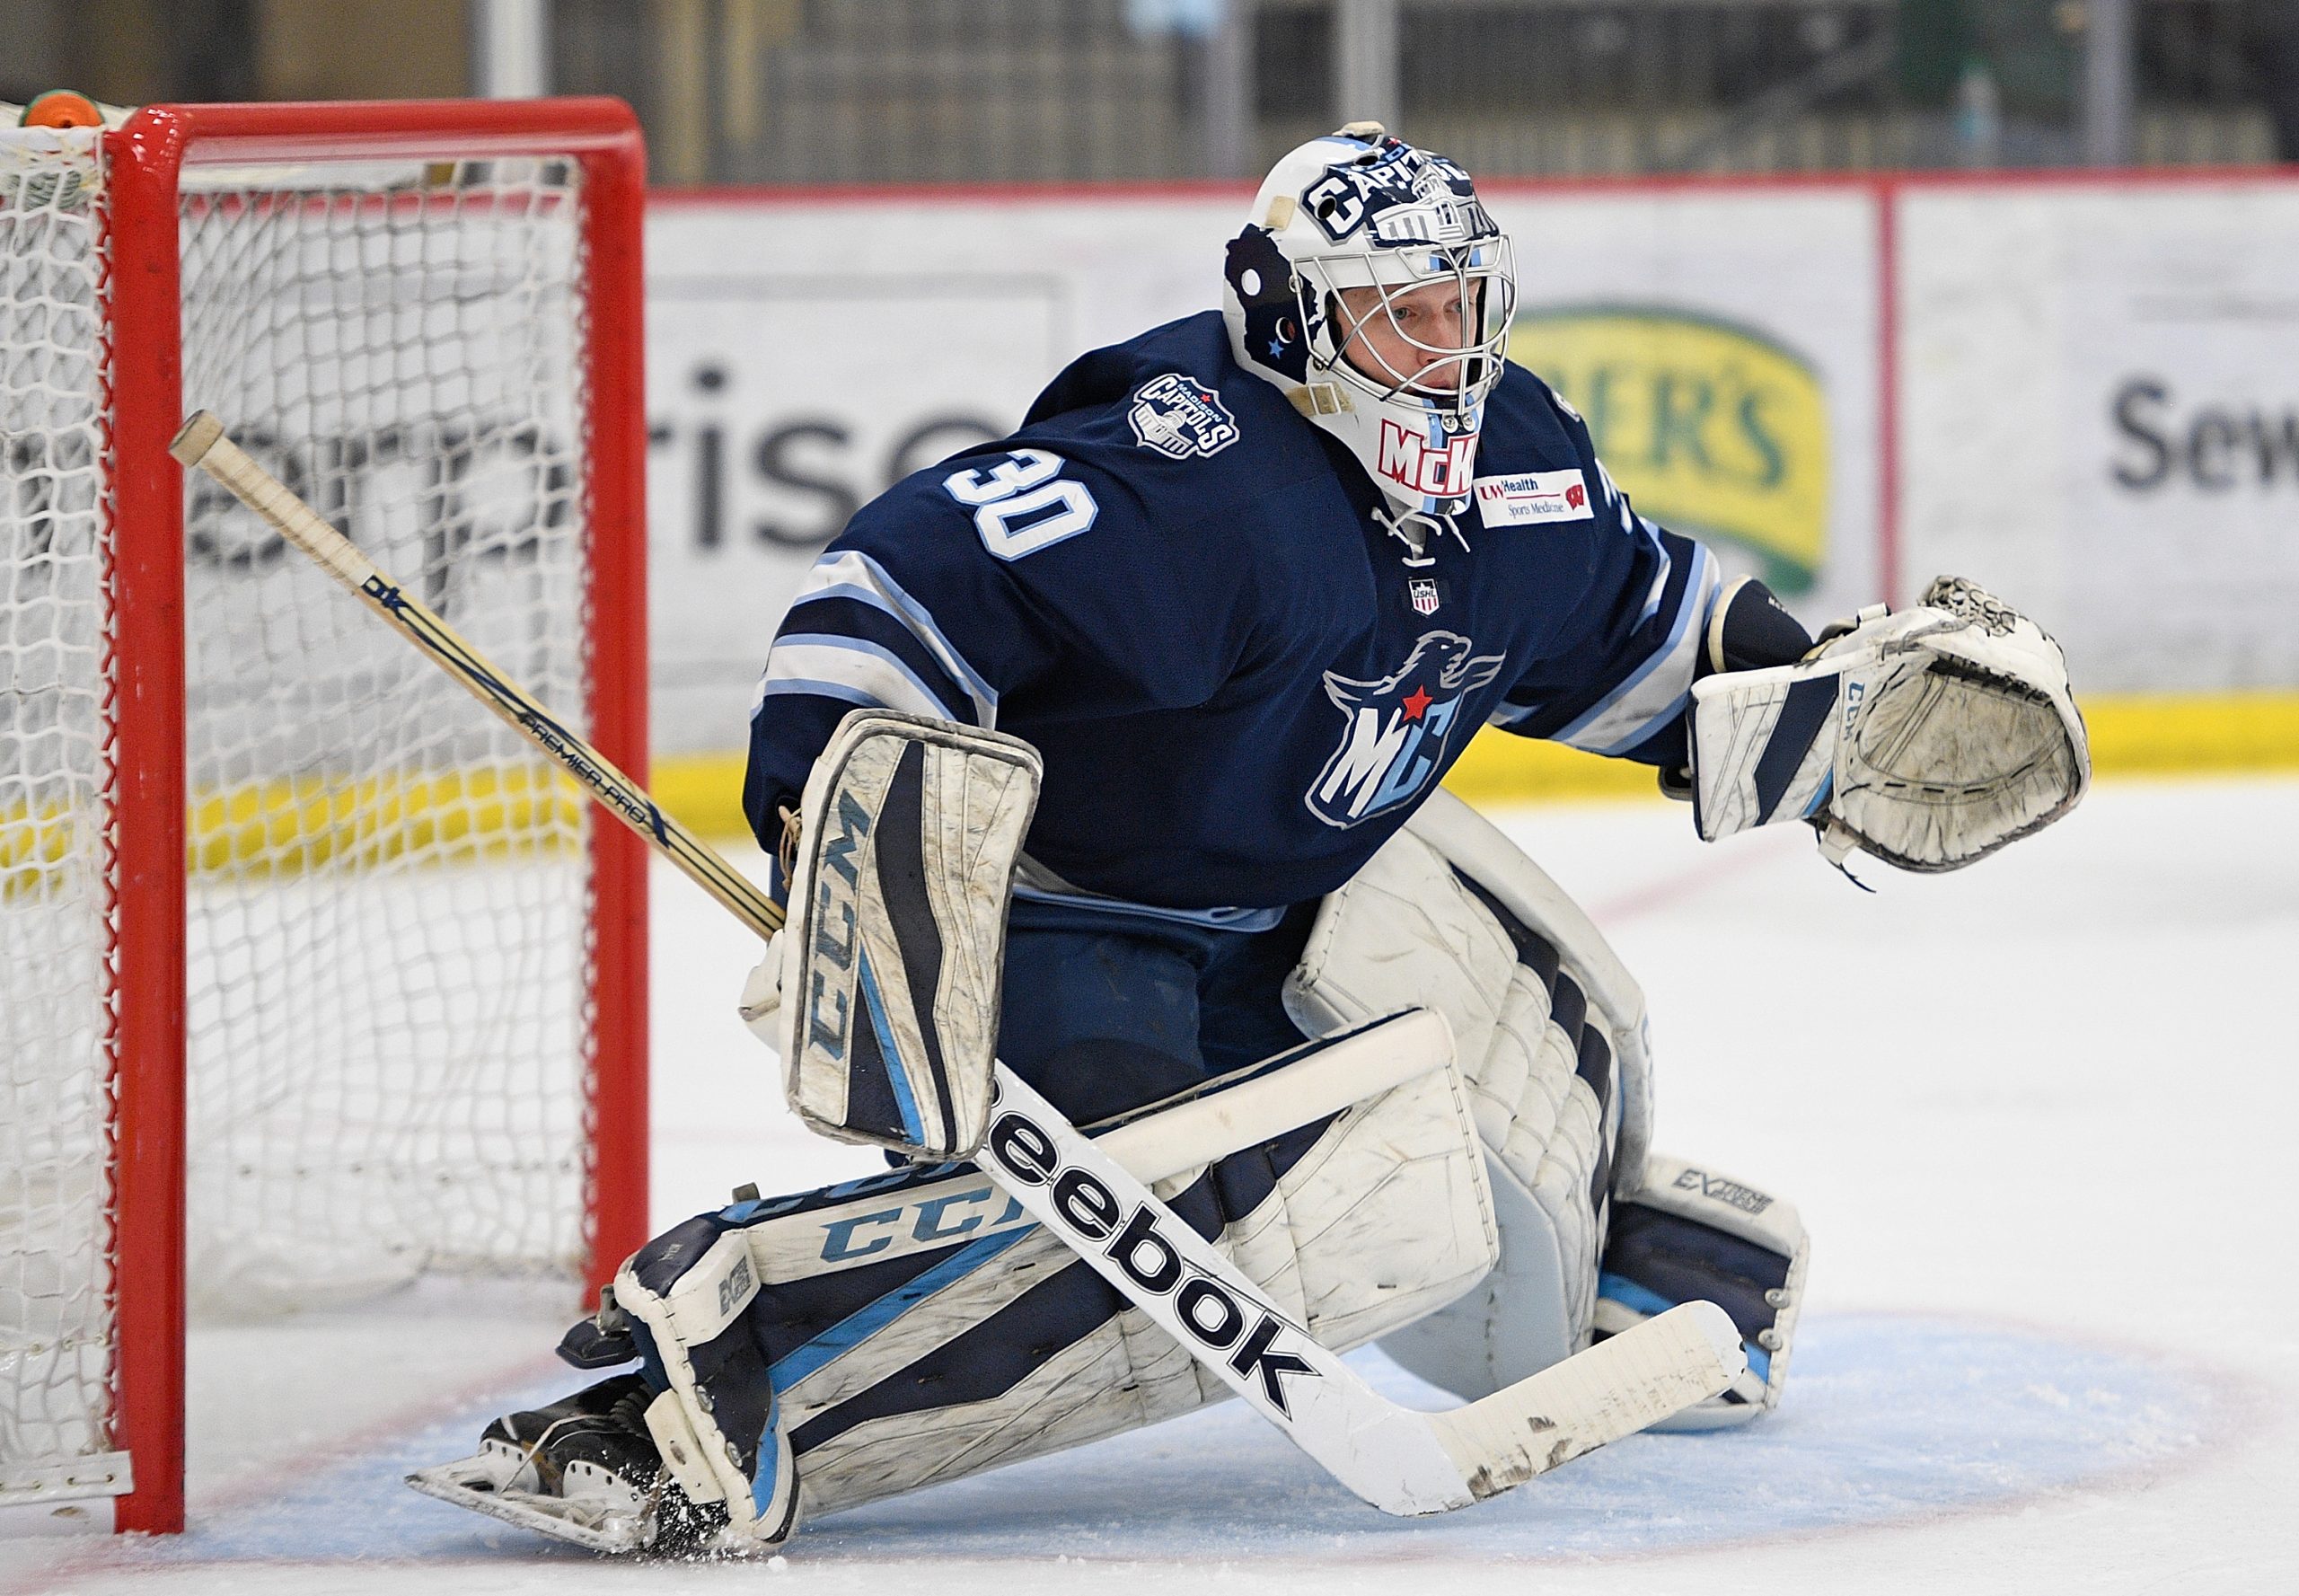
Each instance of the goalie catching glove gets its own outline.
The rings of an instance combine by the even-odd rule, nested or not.
[[[1838,865],[1855,848],[1913,872],[1959,869],[2066,814],[2088,787],[2090,766],[2084,727],[2069,692],[2063,651],[2042,630],[1969,581],[1943,576],[1930,585],[1920,605],[1896,614],[1872,605],[1793,665],[1719,672],[1693,685],[1692,771],[1698,831],[1706,841],[1780,820],[1810,819],[1819,832],[1823,851]]]

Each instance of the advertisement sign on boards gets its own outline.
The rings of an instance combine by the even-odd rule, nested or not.
[[[753,684],[778,619],[812,557],[859,504],[904,473],[1015,425],[1039,388],[1075,354],[1217,304],[1222,242],[1241,224],[1243,197],[1105,196],[918,202],[859,198],[658,205],[650,219],[648,338],[656,745],[672,753],[738,747]],[[1731,569],[1761,573],[1813,621],[1857,607],[1875,586],[1873,229],[1864,194],[1748,193],[1701,198],[1634,191],[1563,198],[1495,190],[1492,208],[1517,239],[1523,290],[1511,354],[1546,375],[1586,413],[1610,468],[1646,515],[1710,541]]]

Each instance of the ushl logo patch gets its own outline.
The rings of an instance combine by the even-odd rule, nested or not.
[[[1417,613],[1426,616],[1434,614],[1441,605],[1441,595],[1437,581],[1427,578],[1414,578],[1409,583],[1408,595],[1410,607]]]
[[[1578,469],[1475,478],[1473,494],[1482,522],[1489,527],[1594,518],[1582,472]]]
[[[1327,671],[1323,677],[1328,696],[1347,721],[1339,744],[1305,797],[1307,806],[1322,822],[1339,828],[1351,827],[1412,799],[1423,790],[1441,764],[1465,696],[1490,683],[1501,669],[1503,655],[1473,656],[1471,639],[1443,630],[1431,630],[1418,638],[1405,666],[1395,675],[1372,682],[1355,681]]]
[[[1462,498],[1471,479],[1479,434],[1474,431],[1448,437],[1432,445],[1424,434],[1383,418],[1378,460],[1379,474],[1414,495],[1443,498]]]
[[[1239,439],[1240,428],[1214,391],[1181,374],[1169,372],[1152,378],[1136,392],[1128,418],[1137,443],[1177,461],[1215,454]]]

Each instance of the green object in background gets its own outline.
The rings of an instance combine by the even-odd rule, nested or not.
[[[1966,64],[1979,44],[1971,5],[1965,0],[1901,0],[1898,7],[1898,83],[1902,94],[1917,104],[1943,107],[1951,102]]]
[[[1945,109],[1956,102],[1959,84],[1973,64],[1980,65],[1999,86],[2006,111],[2046,121],[2063,119],[2073,110],[2082,36],[2069,31],[2065,0],[1993,0],[1983,5],[1969,0],[1900,0],[1896,16],[1898,32],[1898,82],[1900,93],[1917,105]]]
[[[1698,313],[1662,306],[1597,304],[1541,308],[1520,316],[1511,336],[1509,357],[1543,376],[1587,419],[1599,456],[1643,513],[1675,529],[1733,545],[1748,555],[1775,591],[1791,596],[1811,589],[1828,552],[1831,440],[1827,398],[1818,374],[1804,357],[1757,330]]]

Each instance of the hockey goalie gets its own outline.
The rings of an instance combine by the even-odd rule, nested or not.
[[[766,1548],[811,1517],[1163,1420],[1255,1380],[1279,1409],[1298,1371],[1183,1252],[995,1112],[991,1060],[1139,1177],[1168,1212],[1323,1348],[1379,1343],[1407,1368],[1472,1402],[1635,1336],[1681,1303],[1714,1303],[1738,1342],[1727,1372],[1665,1417],[1678,1427],[1745,1424],[1781,1401],[1804,1286],[1806,1237],[1793,1205],[1731,1174],[1656,1151],[1643,999],[1593,925],[1541,870],[1438,783],[1475,728],[1487,725],[1654,766],[1710,840],[1766,823],[1804,822],[1839,867],[1856,850],[1918,871],[1962,866],[2066,813],[2085,789],[2089,759],[2057,647],[2028,619],[1969,583],[1943,578],[1905,612],[1873,608],[1812,637],[1754,579],[1725,580],[1709,550],[1638,515],[1603,468],[1581,416],[1502,351],[1514,303],[1511,246],[1455,164],[1361,123],[1291,152],[1264,182],[1222,264],[1223,306],[1079,357],[1041,394],[1018,431],[909,478],[862,509],[824,553],[779,629],[753,716],[745,811],[778,865],[788,919],[741,999],[808,1124],[894,1153],[886,1174],[809,1193],[737,1197],[643,1247],[559,1352],[595,1383],[488,1425],[474,1456],[415,1476],[434,1495],[604,1550]],[[1061,1226],[1024,1212],[1016,1181],[1044,1183]]]

